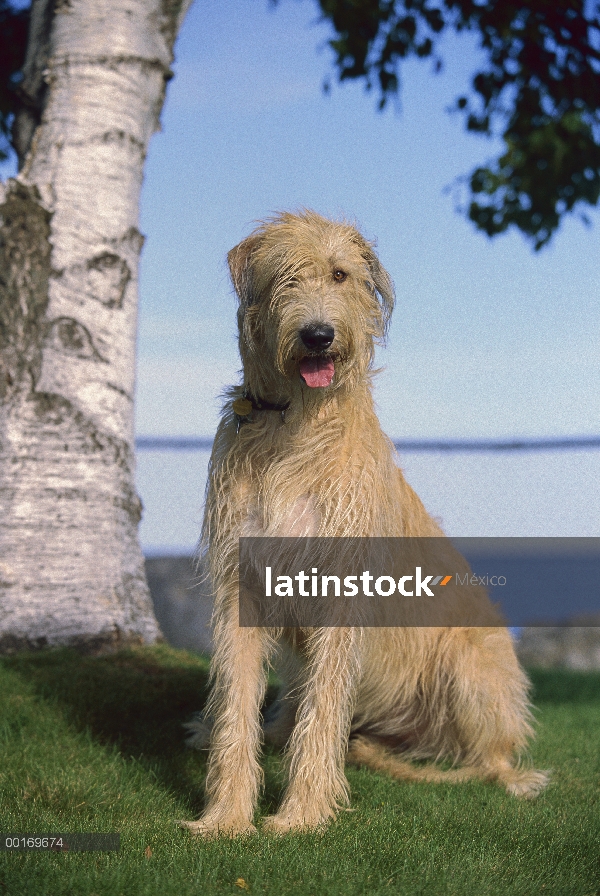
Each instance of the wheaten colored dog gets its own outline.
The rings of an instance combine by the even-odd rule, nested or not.
[[[547,781],[544,773],[518,767],[517,758],[531,734],[527,696],[528,682],[515,657],[511,637],[504,628],[330,628],[295,630],[241,628],[238,623],[238,540],[240,536],[442,536],[439,526],[431,519],[397,467],[393,447],[379,427],[370,391],[375,342],[383,339],[394,302],[393,285],[370,245],[352,225],[331,222],[308,210],[298,215],[283,214],[265,223],[229,253],[230,270],[238,298],[239,347],[243,365],[244,384],[231,389],[216,437],[211,460],[203,538],[215,593],[213,689],[204,722],[193,723],[191,743],[202,747],[207,725],[211,726],[206,809],[200,821],[184,824],[197,834],[251,833],[260,785],[261,705],[264,697],[268,662],[277,657],[285,684],[265,736],[286,747],[290,778],[278,813],[264,820],[263,829],[277,833],[312,828],[329,821],[350,796],[343,768],[346,759],[384,772],[398,779],[430,781],[497,780],[513,795],[535,796]],[[449,758],[461,766],[446,772],[434,766],[414,766],[393,748],[403,749],[407,757]]]

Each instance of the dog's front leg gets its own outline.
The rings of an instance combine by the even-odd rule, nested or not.
[[[212,836],[220,834],[231,835],[254,832],[253,818],[262,777],[258,756],[261,736],[260,711],[266,689],[266,663],[271,641],[265,629],[239,627],[237,587],[234,594],[220,604],[224,608],[217,616],[214,628],[215,652],[211,668],[213,688],[206,712],[214,721],[212,729],[206,786],[207,805],[199,821],[183,823],[185,827],[200,835]]]
[[[308,639],[306,646],[308,663],[303,695],[296,718],[296,724],[288,745],[289,771],[289,783],[278,813],[264,820],[264,829],[273,832],[284,833],[292,830],[311,829],[325,823],[335,816],[336,809],[348,802],[349,790],[344,771],[344,764],[360,667],[360,629],[341,628],[315,629]]]

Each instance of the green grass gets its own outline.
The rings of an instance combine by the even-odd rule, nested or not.
[[[203,704],[208,668],[203,659],[162,646],[100,658],[83,658],[65,650],[4,658],[0,664],[0,828],[5,832],[117,831],[122,835],[119,853],[23,854],[0,852],[0,896],[105,896],[179,896],[249,892],[235,884],[242,877],[252,894],[341,894],[475,894],[479,896],[554,894],[593,896],[600,893],[600,673],[534,672],[539,733],[532,752],[536,767],[553,769],[552,785],[534,802],[519,802],[492,784],[445,785],[397,784],[364,770],[349,770],[353,812],[345,812],[323,833],[277,839],[263,834],[240,840],[197,841],[175,825],[175,819],[196,817],[201,809],[205,756],[185,749],[182,723]],[[273,810],[281,791],[280,758],[275,752],[265,757],[266,787],[260,814]]]

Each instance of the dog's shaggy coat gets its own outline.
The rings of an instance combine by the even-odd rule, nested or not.
[[[238,541],[241,536],[443,536],[398,468],[393,447],[381,430],[372,402],[371,381],[375,342],[383,340],[394,302],[393,286],[369,242],[353,227],[307,212],[283,214],[263,224],[228,254],[232,279],[239,301],[238,324],[244,383],[230,390],[212,452],[202,543],[215,595],[212,693],[204,720],[193,723],[191,742],[200,747],[210,726],[206,811],[198,822],[185,823],[193,832],[209,835],[251,832],[260,784],[261,705],[265,694],[267,664],[276,657],[284,683],[275,711],[265,727],[266,738],[285,746],[290,778],[278,813],[264,820],[263,828],[276,833],[311,828],[327,822],[349,798],[344,760],[373,767],[398,779],[432,781],[496,779],[513,795],[534,796],[546,783],[546,774],[520,767],[517,759],[531,734],[527,680],[516,659],[510,635],[503,627],[460,627],[334,628],[279,630],[238,626]],[[412,766],[410,757],[450,758],[457,767],[444,772],[435,766]]]

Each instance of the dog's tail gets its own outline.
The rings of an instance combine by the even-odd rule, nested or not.
[[[490,781],[495,780],[504,785],[507,791],[513,795],[532,799],[546,786],[550,773],[510,766],[507,761],[499,761],[488,768],[472,766],[446,770],[441,769],[433,765],[418,766],[387,749],[375,739],[361,735],[351,739],[346,759],[350,764],[367,767],[398,780],[417,782],[442,783],[460,783],[471,780]]]
[[[445,770],[439,768],[434,765],[416,766],[410,761],[387,749],[377,740],[363,735],[351,738],[346,759],[348,763],[358,766],[365,766],[375,771],[383,773],[397,780],[436,783],[458,783],[473,779],[482,777],[481,771],[474,768],[465,768]]]

